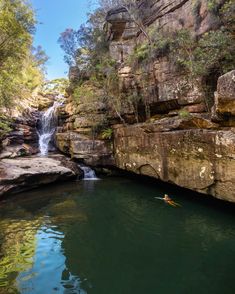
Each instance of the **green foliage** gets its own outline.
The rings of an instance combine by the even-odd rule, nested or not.
[[[193,11],[192,11],[194,16],[198,16],[200,12],[201,4],[201,0],[194,0],[193,5]]]
[[[113,135],[113,129],[112,128],[108,128],[104,130],[103,130],[101,135],[102,139],[107,140],[111,140]]]
[[[169,55],[171,60],[177,65],[179,69],[183,70],[190,74],[192,79],[210,74],[214,69],[219,70],[221,74],[232,69],[235,63],[235,46],[233,40],[234,40],[235,18],[235,5],[234,1],[226,1],[223,6],[221,1],[213,0],[207,0],[208,9],[215,12],[224,26],[217,30],[208,32],[198,39],[192,36],[188,30],[183,29],[174,34],[166,33],[161,33],[155,29],[150,29],[148,33],[151,39],[151,43],[145,42],[137,46],[129,58],[129,64],[138,64],[146,60],[150,60],[164,56]],[[193,13],[198,16],[202,1],[196,0],[193,7]]]
[[[147,59],[147,58],[149,55],[149,44],[145,43],[142,44],[136,47],[135,51],[135,55],[138,61],[140,62],[146,59]]]
[[[191,117],[191,115],[187,110],[183,109],[178,112],[179,117],[183,119],[187,119]]]
[[[93,90],[89,85],[85,84],[81,84],[81,85],[76,87],[72,95],[73,101],[77,104],[78,104],[85,101],[87,102],[91,102],[95,96],[96,95]]]
[[[170,48],[173,42],[172,36],[167,33],[164,34],[160,32],[155,29],[151,29],[148,33],[149,36],[151,41],[150,43],[146,41],[141,44],[137,45],[135,49],[129,57],[128,63],[131,65],[140,64],[145,61],[148,61],[152,59],[157,58],[168,55],[170,50]]]
[[[36,49],[32,49],[32,35],[35,29],[35,20],[34,13],[29,3],[25,0],[0,0],[0,107],[5,106],[9,107],[19,98],[26,97],[42,83],[44,68],[43,66],[47,58],[45,54],[40,47]]]
[[[157,28],[152,29],[143,27],[137,15],[133,12],[132,19],[146,38],[141,44],[138,44],[133,52],[129,57],[128,63],[131,67],[144,68],[144,72],[148,73],[149,66],[147,65],[158,58],[167,56],[170,62],[175,65],[175,68],[187,77],[187,86],[182,89],[184,92],[192,90],[199,80],[205,81],[208,77],[212,76],[216,77],[233,68],[235,63],[235,55],[234,29],[233,31],[235,6],[234,1],[206,0],[209,12],[214,14],[217,22],[222,24],[221,29],[214,30],[200,36],[196,36],[192,34],[187,30],[183,29],[175,33],[167,32],[160,32]],[[149,96],[154,94],[149,92],[149,75],[147,74],[146,82],[142,71],[140,74],[142,79],[136,82],[131,91],[134,93],[128,93],[128,89],[124,89],[127,94],[124,98],[120,93],[125,92],[120,87],[118,72],[118,64],[110,58],[106,37],[106,33],[103,26],[107,12],[118,1],[110,0],[100,0],[99,6],[89,17],[88,24],[82,26],[77,30],[67,29],[60,37],[59,42],[65,53],[65,59],[68,64],[77,67],[79,70],[80,78],[71,87],[73,91],[72,97],[78,105],[83,100],[91,101],[99,100],[101,96],[96,94],[96,89],[102,89],[104,95],[105,101],[112,111],[115,111],[121,120],[126,107],[131,107],[135,114],[137,122],[139,119],[138,109],[140,105],[145,107],[145,111],[146,117],[150,117]],[[194,0],[193,13],[196,18],[195,31],[201,23],[201,17],[200,12],[202,5],[202,0]],[[131,10],[135,6],[132,1],[121,0],[117,3],[125,7],[128,2]],[[92,88],[86,84],[88,80],[93,86]],[[143,97],[140,97],[139,91],[141,87]]]
[[[109,127],[108,120],[107,121],[107,116],[104,116],[103,118],[98,121],[94,122],[94,126],[93,124],[91,131],[93,138],[93,139],[98,138],[100,138],[104,140],[109,140],[108,136],[110,133],[110,131],[108,131]],[[104,134],[104,138],[103,136]]]
[[[218,11],[219,4],[220,4],[218,0],[207,0],[207,6],[209,11],[215,13],[219,12]]]
[[[211,31],[203,35],[198,41],[192,37],[190,33],[186,30],[181,30],[175,35],[174,44],[171,55],[171,59],[177,64],[179,69],[185,70],[190,75],[191,79],[194,79],[202,76],[206,76],[215,70],[219,70],[221,74],[230,70],[233,68],[235,61],[235,47],[228,32],[220,30],[215,31]]]
[[[98,64],[102,63],[103,57],[107,58],[108,48],[108,44],[106,41],[105,34],[104,30],[98,27],[94,27],[90,22],[87,26],[83,25],[77,30],[70,29],[66,29],[60,36],[58,41],[61,47],[65,53],[64,58],[66,63],[70,66],[76,66],[82,71],[88,71],[92,70]],[[91,16],[94,17],[94,15]]]
[[[66,93],[66,89],[68,88],[69,84],[69,83],[68,79],[64,78],[57,78],[59,79],[55,79],[45,82],[42,86],[41,90],[42,94],[46,95],[47,94],[55,94],[59,95],[60,94],[65,95]]]
[[[235,4],[234,0],[227,0],[224,5],[220,8],[220,11],[219,11],[222,23],[227,30],[227,31],[231,32],[231,33],[233,37],[233,41],[235,37],[234,33],[235,29]]]
[[[1,114],[0,115],[0,138],[1,138],[12,130],[11,126],[11,122],[10,119],[5,116]]]

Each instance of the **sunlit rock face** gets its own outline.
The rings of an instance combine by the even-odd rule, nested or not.
[[[217,198],[232,202],[235,202],[235,194],[234,190],[235,180],[235,150],[234,111],[235,91],[234,70],[219,78],[217,88],[215,95],[215,103],[213,107],[212,115],[208,113],[192,113],[184,117],[173,113],[172,116],[152,118],[150,122],[141,124],[137,124],[130,126],[116,125],[114,135],[115,156],[116,164],[119,168],[139,174],[148,176],[202,193],[211,195]]]
[[[82,97],[78,104],[68,99],[66,104],[59,110],[59,126],[55,138],[57,148],[62,152],[72,157],[73,158],[81,161],[88,165],[95,166],[101,165],[104,166],[111,166],[114,164],[112,144],[106,140],[102,139],[102,136],[97,137],[97,128],[105,123],[107,109],[105,104],[101,102],[97,102],[97,97],[95,96],[88,99]],[[99,89],[94,89],[95,95],[100,95]]]
[[[84,135],[74,132],[69,132],[65,133],[57,133],[56,138],[57,146],[59,150],[66,154],[70,154],[73,158],[84,162],[85,164],[93,166],[113,166],[114,164],[112,145],[104,140],[96,140]]]
[[[136,28],[133,34],[129,33],[130,27],[134,27],[133,23],[121,9],[111,10],[107,17],[108,27],[108,34],[110,42],[110,53],[113,58],[120,62],[119,74],[120,82],[120,87],[127,96],[136,89],[150,103],[150,107],[153,117],[147,123],[128,126],[119,125],[115,127],[114,136],[115,155],[116,165],[120,168],[159,179],[226,200],[235,202],[235,195],[233,189],[235,182],[235,135],[233,129],[223,127],[234,127],[235,72],[233,71],[219,78],[218,84],[216,75],[212,77],[212,81],[195,80],[193,85],[189,86],[188,77],[178,72],[167,56],[159,56],[136,66],[128,62],[129,54],[133,52],[133,43],[142,44],[146,39],[140,29]],[[218,20],[208,8],[206,1],[176,0],[172,1],[164,0],[139,0],[139,6],[140,16],[146,28],[164,35],[168,32],[176,32],[181,29],[188,29],[194,36],[199,36],[211,30],[217,29],[219,25]],[[211,88],[211,102],[207,105],[208,98],[203,89],[203,82]],[[180,117],[179,113],[180,109],[184,109],[186,115]],[[211,115],[210,106],[214,106]],[[212,94],[217,91],[214,98]],[[129,35],[129,40],[124,36]]]
[[[20,100],[16,97],[15,106],[9,109],[2,108],[1,113],[5,118],[8,123],[9,129],[6,133],[2,134],[0,130],[0,159],[5,158],[15,158],[21,156],[32,155],[38,153],[38,141],[37,124],[40,117],[40,111],[44,110],[53,105],[54,99],[54,95],[46,95],[44,96],[38,93],[38,89],[35,89],[35,92],[28,96]],[[2,117],[0,117],[0,124],[2,121]]]
[[[13,158],[21,156],[36,154],[38,151],[38,136],[36,127],[37,125],[37,121],[39,117],[39,112],[35,109],[30,109],[24,112],[18,116],[14,117],[14,116],[9,118],[10,122],[9,126],[11,131],[6,134],[1,138],[0,147],[0,159],[7,158]]]
[[[218,81],[217,91],[215,97],[215,111],[218,115],[222,115],[226,121],[226,117],[233,116],[234,119],[235,117],[235,70],[232,71],[220,77]]]
[[[234,189],[235,179],[235,132],[231,130],[218,131],[210,129],[210,125],[203,129],[193,128],[188,121],[188,129],[185,122],[183,131],[179,126],[168,125],[168,130],[160,127],[158,123],[133,125],[134,126],[118,126],[115,130],[115,153],[116,163],[118,167],[135,173],[152,177],[203,193],[209,194],[221,199],[235,202],[235,193]]]
[[[199,79],[194,81],[193,85],[189,86],[188,76],[178,72],[166,56],[156,56],[137,66],[131,64],[127,65],[131,52],[132,54],[137,43],[140,45],[147,41],[146,37],[127,12],[122,8],[116,8],[109,12],[106,19],[107,23],[106,27],[111,57],[121,64],[119,70],[120,86],[122,92],[129,96],[135,90],[150,103],[151,111],[154,114],[162,111],[158,104],[165,103],[165,111],[172,109],[172,103],[178,104],[178,108],[189,105],[194,107],[187,108],[189,112],[204,112],[208,110],[205,104],[206,95],[203,89],[203,82]],[[194,36],[199,36],[219,26],[218,20],[214,14],[209,11],[206,1],[180,0],[168,1],[170,0],[152,0],[148,1],[144,0],[139,0],[139,16],[146,30],[155,34],[160,34],[164,36],[170,32],[175,33],[182,29],[188,29]],[[216,83],[211,85],[213,93]]]
[[[24,191],[41,186],[47,184],[59,181],[65,181],[69,179],[75,179],[82,175],[82,171],[78,167],[77,165],[63,156],[59,155],[55,155],[50,157],[30,157],[11,159],[5,159],[1,160],[0,165],[0,200],[6,195],[13,194]]]
[[[46,95],[39,94],[41,95],[37,95],[37,109],[40,111],[45,110],[52,106],[54,102],[55,98],[55,95],[51,94],[44,94]]]
[[[218,21],[214,15],[209,11],[206,1],[198,1],[198,5],[194,0],[175,0],[171,1],[167,0],[139,0],[139,8],[142,12],[141,14],[143,22],[145,25],[149,26],[153,24],[160,28],[176,31],[182,28],[188,28],[194,30],[197,35],[203,34],[209,30],[218,27]],[[193,6],[196,9],[192,9]]]
[[[235,154],[235,143],[234,132],[235,120],[234,99],[235,95],[234,78],[234,71],[220,77],[215,74],[205,81],[201,78],[190,80],[188,76],[178,70],[165,54],[150,58],[136,65],[128,60],[135,47],[146,42],[146,37],[124,8],[120,7],[111,10],[107,15],[105,27],[111,58],[117,61],[117,75],[119,79],[119,88],[123,105],[122,116],[125,120],[126,126],[105,104],[94,102],[82,101],[77,106],[70,99],[61,114],[60,125],[56,136],[57,146],[62,152],[91,165],[114,165],[122,169],[149,176],[226,200],[235,202],[233,187],[235,183],[235,166],[234,162]],[[199,36],[211,30],[216,30],[219,25],[218,20],[213,13],[209,11],[207,1],[179,0],[149,0],[138,0],[139,10],[142,22],[147,30],[163,34],[170,32],[176,32],[182,29],[187,29],[195,36]],[[94,125],[102,123],[106,115],[109,125],[114,128],[114,145],[110,144],[101,138],[93,138]],[[139,107],[140,116],[138,125],[133,111],[126,101],[134,92],[149,104],[151,116],[148,120],[143,103]],[[71,68],[71,78],[72,82],[79,78],[79,72]],[[210,97],[205,92],[205,86],[209,87]],[[98,97],[99,92],[94,90]],[[113,153],[115,158],[113,162]]]

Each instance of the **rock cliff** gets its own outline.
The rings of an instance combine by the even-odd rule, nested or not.
[[[164,36],[174,37],[178,30],[186,29],[196,40],[210,31],[215,31],[222,25],[214,10],[219,10],[226,1],[218,1],[215,7],[208,7],[208,1],[178,0],[138,0],[139,17],[138,21],[141,25],[137,25],[126,9],[122,7],[111,10],[107,15],[105,28],[111,57],[116,61],[117,66],[116,70],[119,82],[118,87],[121,94],[123,107],[120,113],[112,111],[110,104],[97,102],[96,97],[91,101],[81,100],[78,106],[70,99],[61,113],[60,124],[57,134],[57,146],[62,152],[91,165],[114,165],[122,169],[149,176],[222,199],[235,202],[235,194],[233,189],[235,182],[235,70],[220,77],[219,71],[215,70],[205,78],[198,77],[190,80],[189,75],[183,71],[177,70],[177,66],[170,60],[168,55],[159,50],[155,55],[140,62],[132,62],[130,58],[146,41],[142,27],[146,29],[149,35],[156,34],[161,42]],[[97,125],[104,123],[105,118],[108,126],[113,128],[113,140],[104,140],[100,135],[96,136],[94,130]],[[138,102],[137,109],[139,116],[136,123],[135,110],[127,102],[134,94],[141,98]],[[80,78],[75,69],[71,69],[71,83]],[[167,51],[166,45],[163,50]]]
[[[0,159],[7,158],[14,158],[22,156],[31,155],[35,154],[39,152],[38,147],[38,140],[37,125],[42,111],[53,105],[55,95],[44,95],[36,93],[37,94],[33,93],[31,97],[20,100],[22,101],[17,101],[16,106],[12,109],[0,109]],[[1,130],[4,125],[6,129]]]

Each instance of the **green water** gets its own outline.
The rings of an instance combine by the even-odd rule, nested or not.
[[[160,187],[156,184],[143,183],[138,180],[122,178],[112,178],[99,181],[91,181],[53,186],[23,194],[0,204],[0,293],[46,294],[57,293],[70,294],[74,293],[105,294],[158,294],[235,293],[234,271],[235,263],[235,219],[234,208],[212,201],[205,201],[186,191]],[[183,207],[174,208],[155,198],[167,192]]]

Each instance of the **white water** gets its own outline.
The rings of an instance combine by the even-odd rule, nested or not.
[[[46,111],[42,114],[42,115],[40,123],[40,128],[38,132],[39,138],[39,144],[40,154],[44,156],[48,154],[50,144],[53,138],[53,136],[56,130],[57,124],[57,108],[62,104],[59,102],[55,101],[52,107],[51,107]]]
[[[80,165],[79,167],[83,170],[84,174],[84,180],[99,180],[99,178],[97,178],[97,177],[94,170],[93,170],[89,167],[88,166],[84,166]]]

